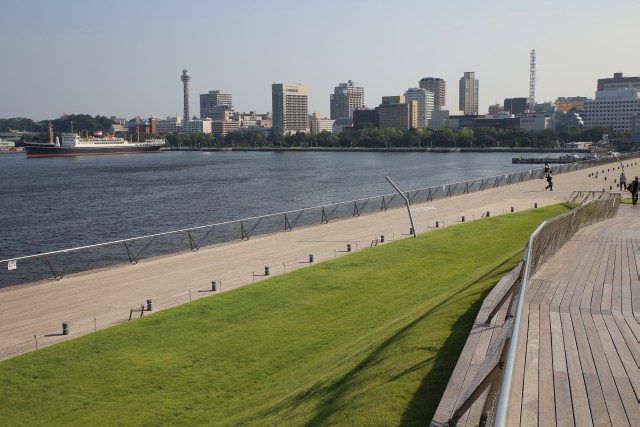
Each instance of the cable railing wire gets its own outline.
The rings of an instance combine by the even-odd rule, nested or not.
[[[297,228],[326,224],[330,222],[405,207],[404,201],[394,193],[348,201],[235,220],[108,242],[0,260],[0,264],[16,263],[17,269],[0,268],[0,288],[48,279],[61,280],[68,274],[110,267],[120,264],[136,264],[145,259],[198,250],[203,247],[250,239],[255,236],[292,231]],[[406,191],[405,195],[412,204],[429,202],[540,178],[544,177],[544,169],[534,169]],[[555,175],[618,161],[614,159],[600,159],[553,166]],[[636,157],[639,153],[633,153],[624,159]]]

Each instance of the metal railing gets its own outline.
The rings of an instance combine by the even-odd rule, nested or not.
[[[337,220],[356,217],[405,206],[405,201],[397,194],[383,195],[237,220],[213,224],[138,237],[0,260],[0,265],[14,264],[17,269],[0,268],[0,287],[4,287],[52,278],[59,281],[67,274],[109,267],[122,263],[137,264],[140,260],[188,251],[198,251],[201,247],[227,243],[240,240],[248,240],[253,236],[292,231],[294,228],[324,224]],[[429,202],[540,178],[544,177],[544,170],[540,168],[408,191],[404,193],[411,204]],[[555,175],[611,163],[619,161],[611,158],[564,164],[553,166]],[[634,153],[624,158],[626,160],[640,156],[640,153]]]
[[[498,427],[506,426],[509,407],[509,400],[513,377],[525,296],[529,278],[581,228],[602,220],[614,217],[619,209],[620,199],[616,198],[591,200],[569,212],[543,222],[531,235],[526,245],[522,263],[512,271],[513,279],[497,299],[485,322],[486,327],[497,327],[490,322],[506,302],[510,304],[497,339],[495,339],[484,360],[464,393],[460,403],[454,409],[448,425],[456,425],[458,421],[480,396],[487,396],[481,414],[481,422]],[[490,418],[494,420],[492,425]]]

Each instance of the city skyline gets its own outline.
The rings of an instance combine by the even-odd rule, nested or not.
[[[272,83],[300,83],[309,88],[309,111],[329,117],[329,96],[338,83],[353,80],[365,89],[365,106],[379,106],[382,96],[400,95],[426,77],[439,77],[447,82],[446,108],[458,109],[457,81],[464,72],[472,71],[481,83],[479,113],[486,113],[489,105],[500,103],[506,98],[527,97],[529,89],[529,52],[536,48],[537,58],[536,102],[553,101],[559,97],[583,96],[594,98],[597,80],[621,71],[626,76],[640,76],[640,58],[629,54],[638,35],[634,20],[640,5],[631,1],[617,2],[615,9],[592,1],[570,4],[542,1],[532,6],[499,0],[485,5],[472,2],[433,5],[415,0],[397,2],[392,0],[340,2],[331,0],[316,3],[305,15],[297,2],[280,0],[267,4],[255,1],[226,5],[194,0],[183,4],[143,1],[132,4],[117,0],[106,5],[68,0],[53,2],[30,0],[5,4],[0,22],[0,45],[5,58],[0,86],[0,118],[24,117],[41,120],[59,117],[64,113],[130,117],[155,115],[162,118],[183,112],[182,85],[179,79],[183,69],[189,69],[191,116],[198,113],[198,96],[215,89],[232,95],[238,111],[270,112]],[[344,33],[330,29],[329,24],[341,16],[358,16]],[[389,32],[391,22],[398,24],[398,37]],[[423,21],[413,19],[423,14]],[[602,31],[613,26],[616,31]]]

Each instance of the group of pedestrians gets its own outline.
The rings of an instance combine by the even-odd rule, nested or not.
[[[632,204],[637,205],[639,196],[640,188],[640,184],[638,175],[628,186],[625,173],[623,171],[620,176],[619,187],[621,191],[627,190],[631,193],[632,199]],[[545,162],[544,171],[544,176],[546,179],[548,185],[544,188],[553,191],[553,172],[550,168],[548,162]]]
[[[627,182],[626,177],[623,170],[620,176],[620,190],[622,191],[626,190],[630,192],[632,197],[632,204],[637,206],[639,192],[640,188],[638,175],[628,186],[626,183]]]

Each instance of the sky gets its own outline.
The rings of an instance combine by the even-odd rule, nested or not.
[[[458,109],[458,83],[464,72],[474,71],[479,82],[479,113],[486,113],[489,105],[502,104],[505,98],[529,96],[530,51],[536,49],[536,102],[553,101],[561,96],[595,96],[597,78],[612,77],[614,72],[623,72],[625,76],[640,76],[640,0],[594,1],[478,1],[374,0],[168,1],[7,0],[0,5],[0,118],[26,117],[37,121],[57,118],[64,114],[86,114],[129,118],[183,114],[182,69],[190,72],[190,115],[199,115],[199,94],[214,90],[232,94],[234,106],[241,112],[270,112],[272,83],[304,83],[309,89],[309,111],[329,116],[329,96],[337,84],[352,80],[365,89],[365,104],[375,108],[384,96],[402,94],[424,77],[441,77],[447,82],[446,104],[451,109]]]

